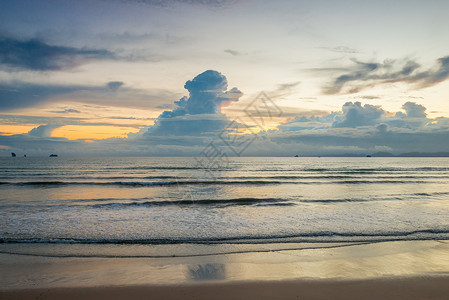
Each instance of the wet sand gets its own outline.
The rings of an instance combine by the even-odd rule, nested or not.
[[[316,249],[288,250],[270,250],[259,252],[245,252],[233,254],[154,258],[150,257],[49,257],[34,255],[7,254],[13,252],[14,246],[0,245],[0,299],[121,299],[125,298],[166,299],[449,299],[449,243],[445,241],[410,241],[406,242],[388,242]],[[297,249],[297,245],[285,245],[284,248]],[[21,245],[22,254],[26,252],[27,245]],[[209,247],[203,247],[203,254],[208,252]]]

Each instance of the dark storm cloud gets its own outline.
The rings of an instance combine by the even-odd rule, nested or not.
[[[14,69],[40,71],[57,71],[70,69],[85,63],[91,60],[113,59],[117,58],[115,54],[107,50],[101,49],[90,49],[59,46],[49,45],[39,39],[21,40],[4,36],[0,38],[0,64]]]
[[[390,83],[402,82],[416,85],[419,88],[429,87],[437,84],[449,78],[449,55],[438,59],[434,67],[423,71],[423,67],[413,60],[387,60],[382,63],[367,63],[354,60],[355,65],[344,74],[340,75],[328,86],[323,90],[327,94],[350,93],[355,93],[366,88],[381,84]]]

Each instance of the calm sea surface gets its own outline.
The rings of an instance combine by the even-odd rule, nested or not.
[[[0,158],[0,245],[46,244],[133,245],[227,244],[244,245],[296,242],[360,242],[371,241],[449,239],[449,158],[231,158],[227,166],[216,169],[204,169],[192,158]]]

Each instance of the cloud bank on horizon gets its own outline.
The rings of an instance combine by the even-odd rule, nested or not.
[[[257,156],[272,155],[289,156],[295,153],[306,155],[322,155],[352,153],[358,154],[377,152],[391,152],[396,153],[407,152],[412,149],[416,152],[445,152],[449,146],[449,118],[441,117],[433,119],[428,117],[424,106],[415,102],[408,101],[403,104],[402,110],[394,113],[386,111],[379,105],[364,104],[357,102],[345,102],[341,110],[318,116],[299,116],[286,120],[278,129],[259,132],[255,141],[244,154]],[[227,78],[222,74],[213,70],[208,70],[187,81],[183,87],[190,93],[174,103],[176,107],[161,113],[153,125],[143,129],[137,134],[132,134],[126,139],[109,139],[92,142],[81,140],[72,141],[50,136],[53,130],[64,125],[58,124],[41,125],[24,134],[5,136],[0,136],[0,152],[33,153],[37,155],[44,155],[48,152],[59,152],[67,155],[92,154],[121,155],[197,155],[200,150],[211,141],[215,141],[218,146],[225,148],[223,142],[217,137],[221,134],[229,134],[228,127],[232,120],[222,113],[221,107],[238,101],[243,94],[236,88],[228,89]],[[114,82],[111,86],[119,88],[122,83]]]

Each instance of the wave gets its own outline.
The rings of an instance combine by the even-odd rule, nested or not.
[[[418,196],[436,196],[449,195],[449,192],[434,192],[432,193],[414,193],[411,195]]]
[[[449,171],[449,167],[441,167],[437,166],[427,167],[390,167],[368,168],[350,168],[346,167],[314,168],[301,167],[293,165],[289,168],[278,167],[256,168],[247,168],[241,169],[238,165],[219,168],[214,168],[195,166],[166,166],[137,166],[131,167],[127,166],[119,167],[101,167],[80,171],[90,172],[98,172],[121,171],[172,170],[203,170],[208,169],[220,171],[233,171],[240,170],[252,172],[293,171],[298,171],[316,173],[318,172],[323,173],[333,172],[338,173],[361,173],[398,172],[416,172]],[[62,167],[47,167],[43,166],[29,167],[13,167],[9,166],[5,167],[0,167],[0,173],[18,172],[25,171],[30,171],[46,172],[51,171],[55,172],[64,171],[79,171],[81,170],[72,166]]]
[[[267,235],[219,237],[200,238],[190,237],[156,238],[135,238],[131,239],[123,238],[23,238],[16,238],[0,237],[0,244],[36,243],[55,244],[130,244],[149,244],[153,245],[170,244],[265,244],[295,242],[365,242],[375,242],[402,240],[449,240],[449,229],[425,229],[421,230],[398,232],[375,232],[371,233],[357,232],[342,232],[322,231],[296,234],[286,235]]]
[[[312,172],[368,172],[386,172],[407,171],[449,171],[449,167],[387,167],[381,168],[383,167],[375,168],[344,168],[338,167],[340,168],[306,168],[301,170]]]
[[[103,168],[100,170],[119,170],[123,171],[128,170],[198,170],[209,169],[205,167],[194,166],[188,167],[190,166],[139,166],[137,167],[113,167]]]
[[[70,176],[68,179],[72,181],[63,181],[53,180],[56,179],[61,178],[61,176],[43,176],[49,174],[39,175],[38,178],[42,181],[31,181],[37,177],[33,174],[21,176],[19,177],[25,181],[19,182],[9,182],[6,180],[13,180],[19,176],[0,176],[0,180],[4,180],[1,184],[24,184],[33,185],[49,183],[50,184],[80,184],[84,183],[88,184],[97,183],[104,183],[108,180],[114,180],[115,183],[120,182],[124,183],[129,182],[143,182],[142,180],[164,180],[168,180],[172,182],[178,182],[191,181],[192,177],[180,176],[169,176],[165,175],[161,176],[156,175],[152,176],[99,176],[95,177],[91,176]],[[345,175],[327,175],[313,176],[291,175],[282,175],[278,176],[237,176],[231,177],[217,176],[215,181],[221,180],[226,182],[230,180],[234,181],[276,181],[289,182],[285,180],[354,180],[356,181],[365,180],[377,181],[382,180],[388,181],[395,180],[401,180],[405,181],[409,180],[422,181],[432,179],[440,180],[443,179],[449,179],[449,176],[443,176],[439,175],[435,176],[424,176],[420,175],[414,176],[365,176],[365,177]]]
[[[155,186],[172,186],[177,185],[181,186],[188,185],[267,185],[290,184],[302,184],[306,185],[315,184],[346,184],[350,185],[363,184],[403,184],[438,183],[438,182],[419,180],[367,180],[364,179],[360,180],[316,181],[290,181],[268,180],[199,180],[177,181],[97,181],[34,181],[12,182],[0,182],[0,185],[27,186],[33,186],[50,187],[74,185],[87,185],[110,186],[146,187]]]
[[[234,199],[206,199],[198,200],[194,199],[190,200],[159,201],[134,202],[118,203],[119,202],[96,204],[90,205],[90,207],[98,208],[105,207],[113,207],[115,208],[133,206],[190,206],[194,205],[205,206],[243,206],[247,205],[268,206],[287,206],[295,204],[285,199],[265,198],[236,198]]]

